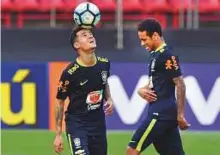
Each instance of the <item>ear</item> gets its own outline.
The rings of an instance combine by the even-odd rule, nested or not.
[[[80,46],[78,42],[74,42],[73,47],[74,45],[74,48],[78,49]]]
[[[152,36],[152,38],[154,41],[158,40],[159,36],[157,32],[154,32]]]

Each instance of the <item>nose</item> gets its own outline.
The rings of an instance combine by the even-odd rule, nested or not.
[[[91,34],[90,33],[88,38],[90,39],[93,39],[95,37]]]
[[[93,34],[91,33],[88,34],[89,37],[93,37]]]

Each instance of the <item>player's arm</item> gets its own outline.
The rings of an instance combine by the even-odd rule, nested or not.
[[[146,86],[140,87],[144,89],[149,89],[149,85],[150,85],[148,81],[148,84],[144,85]]]
[[[173,78],[173,82],[175,83],[176,89],[177,103],[178,111],[177,109],[178,114],[177,118],[179,127],[180,129],[185,130],[190,126],[186,120],[184,115],[185,99],[185,95],[186,89],[184,81],[182,76],[178,76],[180,77]]]
[[[108,100],[112,100],[112,99],[109,86],[108,81],[105,86],[105,96],[106,102]]]
[[[54,146],[55,152],[59,153],[58,154],[63,151],[63,147],[62,132],[62,124],[63,116],[64,104],[64,100],[57,99],[56,101],[55,114],[55,118],[56,132],[56,136],[54,142]]]
[[[57,92],[55,110],[55,118],[56,132],[56,136],[54,142],[55,151],[58,153],[60,153],[63,149],[62,131],[62,126],[64,107],[64,102],[68,95],[69,87],[70,83],[69,76],[67,72],[63,72],[60,79],[58,88]]]
[[[186,129],[190,126],[189,125],[186,120],[184,115],[185,99],[186,89],[179,64],[179,60],[177,56],[171,55],[167,57],[166,58],[164,64],[165,69],[166,71],[166,75],[173,80],[174,83],[176,88],[177,106],[177,111],[178,115],[177,118],[180,129]]]
[[[105,108],[105,114],[108,115],[112,114],[113,110],[113,100],[111,96],[109,85],[110,84],[106,83],[105,90],[105,101],[106,99]]]
[[[156,101],[157,100],[157,96],[154,91],[155,90],[152,90],[150,86],[150,82],[149,80],[148,84],[143,87],[142,87],[138,89],[138,93],[142,98],[146,100],[150,103],[153,101]]]
[[[184,117],[185,98],[185,94],[186,90],[185,84],[182,75],[181,70],[179,64],[179,60],[177,56],[171,55],[166,61],[165,65],[168,75],[168,76],[172,78],[176,88],[177,99],[178,111],[178,117]]]
[[[69,79],[70,75],[67,72],[63,72],[60,79],[58,88],[57,93],[56,100],[57,98],[56,103],[55,115],[56,125],[57,133],[59,136],[62,132],[62,126],[64,106],[64,102],[68,95],[70,82],[70,77]]]
[[[105,85],[105,94],[104,92],[105,96],[104,96],[106,101],[105,106],[105,114],[108,115],[112,114],[113,110],[113,101],[110,91],[110,89],[109,84],[107,79],[107,83]],[[110,75],[110,62],[108,62],[108,72],[107,77],[111,76]]]
[[[55,113],[55,118],[56,132],[57,135],[61,135],[62,133],[62,123],[63,119],[64,105],[64,101],[66,100],[58,99],[56,100]]]
[[[180,77],[173,78],[173,82],[175,83],[176,89],[177,104],[178,106],[178,117],[184,117],[184,113],[185,101],[185,95],[186,89],[184,81],[182,76],[178,76]]]

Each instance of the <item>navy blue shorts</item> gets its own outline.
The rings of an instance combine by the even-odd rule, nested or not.
[[[134,134],[130,142],[129,141],[129,146],[134,149],[135,149],[140,152],[144,151],[150,144],[153,144],[157,152],[161,155],[183,155],[185,154],[183,150],[182,144],[178,127],[177,121],[167,120],[158,120],[157,118],[153,118],[151,119],[147,119],[143,122],[140,125]]]
[[[74,135],[69,133],[67,133],[67,138],[70,146],[71,154],[72,155],[107,155],[107,140],[106,135],[89,135],[80,133],[79,135],[75,134]]]

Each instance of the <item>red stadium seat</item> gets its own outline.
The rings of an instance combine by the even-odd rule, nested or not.
[[[180,10],[183,10],[184,12],[188,11],[186,10],[190,8],[193,10],[194,8],[194,4],[192,0],[192,3],[189,3],[189,0],[184,0],[178,1],[180,0],[168,0],[168,2],[170,5],[170,7],[173,13],[172,26],[174,28],[178,28],[179,24],[179,14]]]
[[[67,10],[67,1],[69,5],[70,2],[75,2],[75,0],[15,0],[15,4],[17,4],[16,11],[18,12],[17,21],[17,26],[18,28],[22,28],[25,20],[47,20],[51,19],[52,20],[56,20],[57,16],[57,15],[56,11],[54,16],[50,16],[50,12],[53,8],[54,9],[57,11],[65,12],[63,11],[66,10]],[[20,1],[22,1],[23,4],[22,5]],[[59,17],[62,18],[63,18],[63,16]],[[71,6],[70,4],[69,6]]]
[[[88,1],[86,0],[63,0],[63,4],[61,5],[58,6],[60,7],[56,7],[58,11],[56,15],[56,19],[61,20],[69,20],[69,21],[73,20],[73,16],[72,15],[74,14],[72,14],[76,6],[81,3],[86,2]]]
[[[85,0],[64,0],[64,6],[63,11],[72,12],[73,12],[74,9],[78,3],[85,2]]]
[[[198,8],[200,14],[201,13],[207,14],[220,12],[220,0],[199,0],[199,4]],[[194,1],[191,2],[194,2],[190,5],[188,0],[184,0],[184,4],[182,5],[176,0],[169,0],[170,3],[174,13],[173,20],[173,24],[172,24],[174,28],[178,28],[178,13],[180,9],[184,9],[185,13],[190,6],[192,10],[195,9],[196,5]],[[204,16],[200,15],[200,19],[198,20],[209,21],[219,21],[219,17],[217,16],[212,16],[214,15],[208,16]]]
[[[140,0],[123,0],[122,4],[123,2],[123,11],[126,12],[141,12],[142,6],[140,2]]]
[[[64,11],[71,12],[73,12],[74,8],[79,4],[88,1],[86,0],[62,0],[64,1],[64,5],[65,5]]]
[[[1,20],[3,20],[3,26],[8,28],[11,27],[11,16],[10,11],[12,10],[13,6],[13,4],[11,0],[1,0]]]
[[[170,9],[166,0],[141,0],[142,4],[141,2],[142,8],[142,12],[145,16],[147,14],[151,15],[151,17],[157,18],[160,22],[163,28],[166,28],[167,26],[167,18],[166,13],[170,12]]]
[[[99,7],[101,14],[101,22],[99,24],[100,27],[102,21],[114,21],[115,19],[116,2],[115,0],[114,0],[91,0],[89,1],[95,4]]]
[[[46,10],[56,9],[57,11],[72,12],[76,5],[83,2],[86,2],[86,0],[40,0],[42,4],[42,7]]]
[[[170,5],[170,9],[171,7],[172,12],[177,13],[182,9],[185,11],[189,8],[194,9],[194,5],[193,0],[191,4],[190,5],[189,0],[180,0],[182,1],[176,0],[168,0],[168,1]]]
[[[26,15],[25,13],[30,12],[35,12],[40,10],[41,9],[40,4],[38,0],[14,0],[13,5],[14,3],[14,8],[12,9],[18,13],[17,18],[17,26],[18,28],[22,28],[23,26],[24,20],[27,19],[31,19],[33,18],[34,20],[34,16],[29,16],[29,14]]]
[[[38,10],[40,9],[39,5],[39,1],[37,0],[14,0],[14,10],[19,12],[22,11],[33,11]]]
[[[10,11],[12,9],[13,5],[11,0],[1,0],[1,7],[2,11],[8,11],[9,10]]]
[[[199,11],[200,15],[199,17],[199,21],[204,22],[220,22],[220,15],[216,13],[220,13],[220,0],[200,0],[199,7]]]
[[[63,0],[40,0],[40,7],[42,11],[50,11],[52,9],[61,10],[65,9],[66,5],[65,7],[65,4]]]
[[[101,12],[114,12],[116,8],[116,4],[115,0],[91,0],[92,3],[96,4],[99,8]]]
[[[200,0],[199,3],[199,12],[202,13],[213,13],[219,11],[220,13],[220,1],[218,0]]]
[[[169,5],[168,4],[166,0],[143,0],[142,7],[143,5],[143,11],[150,12],[170,12],[170,10],[171,10]]]

